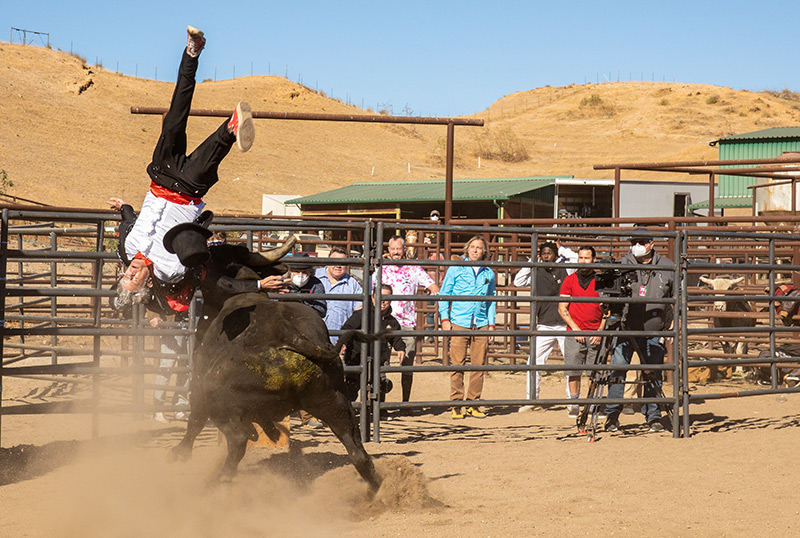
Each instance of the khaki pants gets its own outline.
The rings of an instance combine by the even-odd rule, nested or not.
[[[451,365],[465,365],[468,345],[470,350],[470,364],[475,365],[486,365],[488,356],[488,336],[452,336],[450,344],[450,355]],[[484,376],[484,371],[469,372],[469,381],[466,400],[477,400],[481,398]],[[451,372],[450,400],[464,400],[464,372]],[[465,330],[470,329],[453,324],[451,330]],[[478,329],[488,332],[489,326]]]

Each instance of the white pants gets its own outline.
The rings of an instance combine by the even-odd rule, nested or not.
[[[538,335],[535,339],[535,349],[536,365],[544,365],[557,342],[562,355],[564,354],[564,348],[565,336],[558,336]],[[526,387],[526,395],[527,399],[538,398],[540,382],[540,372],[535,372],[535,385],[534,382],[534,371],[528,371]],[[537,331],[566,331],[566,325],[537,325]],[[530,365],[531,358],[529,354],[528,363]],[[534,389],[532,392],[532,385]]]
[[[159,361],[159,368],[163,369],[167,369],[179,366],[179,360],[174,356],[178,353],[186,353],[183,347],[184,337],[178,336],[176,337],[163,337],[161,347],[162,358]],[[173,404],[178,405],[189,405],[187,397],[189,381],[189,373],[177,374],[176,386],[183,387],[187,392],[178,392],[173,394]],[[165,372],[158,372],[155,378],[155,385],[161,387],[165,387],[169,386],[171,375]],[[158,388],[154,390],[154,404],[166,404],[166,390]]]

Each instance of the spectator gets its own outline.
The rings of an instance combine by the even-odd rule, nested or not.
[[[227,236],[226,232],[214,232],[208,239],[207,243],[209,247],[218,246],[222,245],[227,244]]]
[[[394,295],[413,295],[417,293],[418,288],[423,288],[433,295],[438,293],[439,287],[422,267],[417,265],[383,265],[381,283],[390,286],[390,293]],[[411,300],[398,300],[391,303],[393,316],[398,320],[402,330],[410,331],[416,329],[416,317],[415,302]],[[388,243],[388,253],[390,259],[396,260],[405,259],[405,240],[399,236],[393,236]],[[402,338],[405,344],[405,350],[404,358],[401,362],[401,366],[413,366],[416,354],[417,340],[416,336],[407,336]],[[413,380],[413,372],[405,372],[401,373],[402,401],[409,402]]]
[[[538,267],[536,274],[536,295],[540,297],[554,297],[559,295],[562,284],[567,276],[567,271],[562,267]],[[535,321],[537,331],[566,331],[566,326],[558,311],[558,304],[554,302],[536,302]],[[564,336],[540,334],[535,337],[534,357],[537,365],[544,365],[557,342],[563,356],[564,353]],[[554,242],[544,242],[539,249],[539,258],[541,262],[550,263],[556,263],[558,259],[557,255],[558,247]],[[526,387],[526,399],[538,399],[541,374],[536,370],[535,375],[535,383],[532,388],[532,372],[528,372]],[[518,287],[531,286],[531,267],[522,267],[515,276],[514,285]],[[533,406],[527,405],[520,408],[520,412],[530,410]],[[528,356],[528,364],[530,365],[531,355]]]
[[[348,266],[338,264],[318,268],[315,275],[322,282],[326,294],[360,294],[364,291],[358,281],[349,274]],[[341,300],[327,299],[327,312],[323,319],[329,331],[338,331],[356,309],[361,307],[362,301],[350,300]],[[342,247],[332,247],[329,258],[348,258],[347,253]],[[338,340],[338,336],[331,335],[330,339],[333,344]]]
[[[163,407],[166,403],[166,389],[169,385],[171,375],[169,369],[179,366],[188,366],[186,340],[185,336],[162,336],[160,345],[161,355],[159,362],[159,370],[155,378],[155,384],[158,387],[154,390],[153,399],[155,407]],[[183,389],[173,392],[172,401],[173,405],[189,408],[188,394],[189,382],[189,372],[176,374],[176,386]],[[153,417],[158,422],[168,422],[163,411],[155,410]],[[150,319],[150,324],[153,328],[157,328],[163,320],[157,315]],[[177,410],[174,415],[175,420],[187,420],[187,414],[182,410]],[[175,313],[175,321],[186,322],[186,315]]]
[[[563,302],[558,305],[559,313],[570,330],[577,331],[603,330],[604,321],[601,303]],[[578,366],[588,363],[591,356],[593,362],[600,350],[601,337],[597,335],[588,337],[568,335],[565,339],[564,360],[565,365]],[[559,293],[563,297],[600,297],[595,290],[594,271],[593,267],[585,267],[566,277]],[[569,399],[579,399],[582,371],[565,371]],[[583,246],[578,249],[578,264],[593,264],[596,259],[596,252],[592,246]],[[578,405],[568,405],[568,417],[578,418],[580,410]]]
[[[661,303],[629,303],[624,329],[635,331],[662,331],[671,329],[673,318],[672,306]],[[642,364],[664,364],[665,348],[659,337],[619,338],[613,354],[613,364],[630,364],[635,350]],[[634,271],[636,279],[632,284],[633,296],[655,299],[670,298],[673,293],[673,279],[674,271],[670,269],[646,269]],[[671,260],[660,255],[654,251],[654,241],[646,228],[637,228],[631,239],[631,249],[619,260],[622,265],[644,264],[652,267],[674,264]],[[661,421],[661,413],[658,403],[642,404],[641,412],[645,415],[650,432],[662,432],[664,427]],[[643,398],[656,398],[661,391],[661,370],[644,371],[644,378],[650,380],[644,385]],[[606,404],[605,409],[606,418],[605,430],[612,432],[619,430],[619,415],[622,409],[622,404]],[[608,398],[622,398],[624,393],[625,371],[616,371],[612,373],[608,394]]]
[[[313,275],[313,268],[308,262],[309,255],[305,252],[299,252],[285,259],[289,266],[291,271],[291,280],[287,292],[292,293],[319,294],[325,294],[325,288],[320,279]],[[312,308],[324,319],[327,312],[327,302],[323,299],[308,299],[301,302]]]
[[[355,331],[361,331],[364,312],[360,310],[353,313],[342,326],[343,333],[336,343],[337,352],[343,352],[344,365],[353,366],[361,365],[361,354],[362,344],[355,336]],[[404,359],[406,347],[402,337],[398,336],[391,336],[380,341],[380,357],[381,365],[388,365],[392,349],[398,352],[401,363]],[[381,331],[400,331],[400,325],[397,319],[393,316],[390,301],[381,300]],[[351,401],[355,401],[359,392],[360,376],[356,373],[346,373],[345,381]],[[367,369],[368,387],[372,380],[373,369],[371,365],[373,349],[372,342],[366,344],[367,352]],[[392,388],[392,382],[386,378],[385,374],[381,374],[380,380],[381,384],[380,401],[384,401],[386,393],[390,392]],[[373,293],[367,312],[368,333],[372,333],[373,311],[375,304],[375,293]],[[381,294],[388,295],[392,293],[391,287],[387,285],[381,285]],[[381,414],[386,417],[386,412]]]
[[[496,301],[475,301],[443,300],[438,303],[442,330],[479,330],[488,336],[451,336],[450,357],[452,365],[461,365],[465,364],[468,345],[472,365],[487,365],[488,345],[492,338],[489,332],[494,329],[496,313]],[[491,268],[480,266],[450,266],[447,271],[440,291],[441,295],[496,296],[495,276]],[[466,260],[474,262],[486,259],[488,248],[486,241],[480,236],[474,236],[467,243],[464,250]],[[479,400],[482,394],[484,371],[474,371],[470,373],[466,400]],[[462,401],[464,397],[464,372],[451,372],[450,400],[455,401]],[[483,419],[486,415],[476,407],[469,405],[464,413],[461,405],[452,407],[452,419],[462,419],[465,415]]]

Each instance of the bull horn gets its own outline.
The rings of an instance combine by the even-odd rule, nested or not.
[[[734,285],[741,283],[746,278],[743,276],[741,277],[740,277],[731,281],[731,284]]]
[[[294,236],[290,236],[283,245],[270,250],[262,254],[267,260],[274,263],[279,260],[292,250],[298,239]]]
[[[271,265],[277,262],[289,252],[291,251],[297,241],[296,236],[291,236],[280,246],[262,253],[252,253],[250,265]]]
[[[710,286],[713,286],[713,281],[712,281],[704,276],[700,276],[699,279],[701,281]]]

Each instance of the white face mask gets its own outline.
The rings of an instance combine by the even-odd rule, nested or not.
[[[646,256],[648,252],[646,245],[638,244],[638,243],[631,246],[631,251],[633,255],[637,258],[642,258]]]
[[[292,276],[292,283],[299,288],[301,288],[307,283],[310,278],[308,274],[303,273],[299,273]]]

